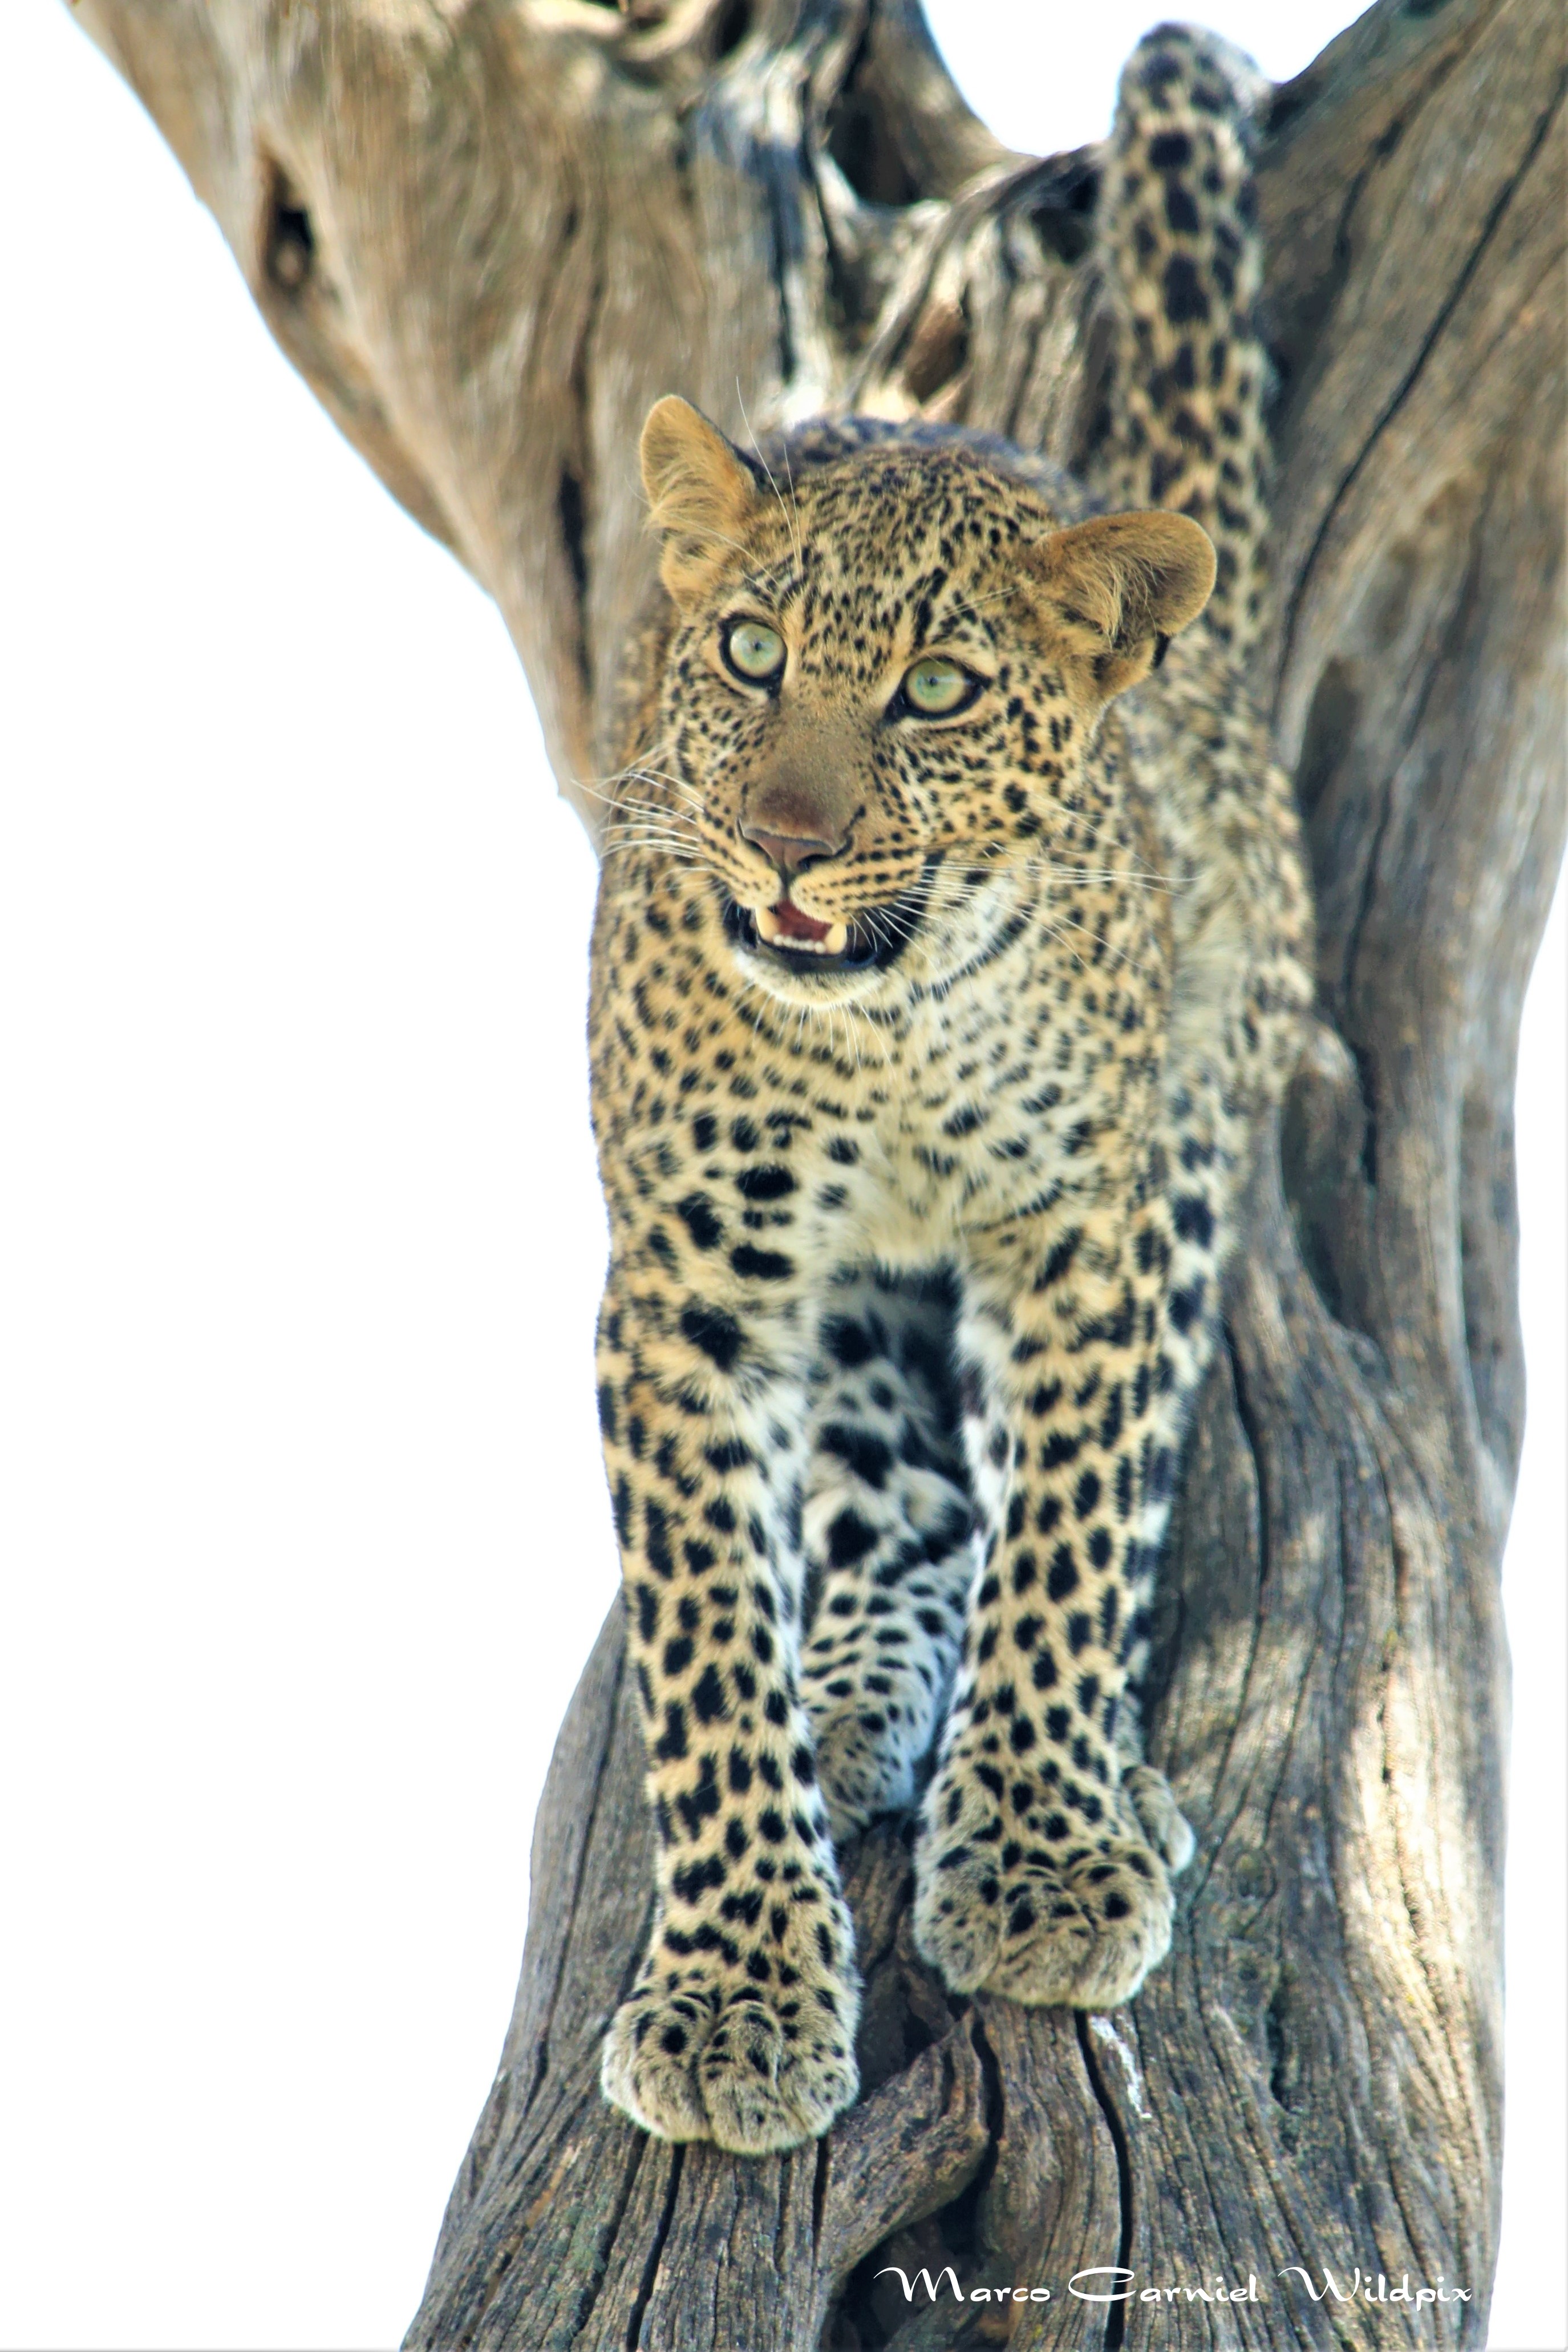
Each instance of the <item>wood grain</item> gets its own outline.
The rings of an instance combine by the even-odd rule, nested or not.
[[[947,2000],[909,1947],[906,1850],[889,1828],[848,1858],[866,1986],[862,2103],[818,2147],[757,2162],[647,2142],[598,2098],[598,2040],[639,1956],[651,1876],[637,1729],[612,1615],[568,1715],[534,1834],[529,1941],[501,2068],[453,2194],[411,2347],[1234,2347],[1482,2346],[1498,2230],[1506,1665],[1497,1579],[1522,1426],[1511,1104],[1521,1003],[1563,849],[1563,20],[1552,0],[1381,0],[1272,103],[1260,158],[1278,469],[1273,709],[1304,815],[1320,910],[1318,1023],[1257,1177],[1253,1233],[1191,1443],[1165,1580],[1152,1747],[1199,1833],[1169,1962],[1113,2021]],[[1000,148],[952,89],[914,0],[81,0],[76,14],[135,86],[219,221],[277,341],[394,494],[495,595],[525,662],[559,782],[593,831],[617,653],[649,576],[632,454],[646,406],[678,389],[737,436],[832,404],[959,418],[1078,464],[1092,453],[1104,350],[1091,248],[1096,151],[1037,163]],[[1312,2297],[1281,2271],[1323,2268],[1469,2293],[1433,2307]],[[1176,2300],[1090,2303],[1068,2280],[1109,2264]],[[974,2290],[1038,2286],[1050,2302],[971,2301]],[[900,2284],[950,2268],[967,2300]],[[1258,2301],[1204,2299],[1252,2275]]]

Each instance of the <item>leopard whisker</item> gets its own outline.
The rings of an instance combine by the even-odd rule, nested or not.
[[[737,397],[747,429],[758,461],[766,476],[789,535],[798,571],[803,572],[803,547],[800,538],[798,507],[793,516],[786,509],[775,478],[763,453],[747,415],[738,376],[736,380]]]

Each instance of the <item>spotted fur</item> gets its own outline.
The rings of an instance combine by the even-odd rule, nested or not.
[[[1305,988],[1307,911],[1290,800],[1239,660],[1256,618],[1263,447],[1244,74],[1218,43],[1168,28],[1144,44],[1125,75],[1101,237],[1120,340],[1102,478],[1119,503],[1188,511],[1119,514],[1042,461],[958,431],[855,422],[802,427],[758,465],[678,402],[655,408],[643,446],[666,597],[629,686],[631,761],[616,784],[596,926],[591,1025],[595,1120],[612,1237],[600,1344],[601,1419],[659,1842],[655,1916],[644,1967],[607,2036],[604,2091],[648,2130],[757,2153],[821,2132],[854,2095],[858,1983],[833,1842],[917,1802],[915,1938],[951,1989],[1101,2009],[1126,2000],[1165,1952],[1190,1832],[1141,1745],[1134,1696],[1185,1420],[1210,1350],[1220,1279],[1260,1121],[1284,1083]],[[961,707],[931,716],[910,699],[919,655],[967,678]],[[738,622],[777,636],[782,669],[762,681],[736,667]]]

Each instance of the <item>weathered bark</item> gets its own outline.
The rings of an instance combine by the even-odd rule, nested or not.
[[[1279,394],[1277,730],[1304,809],[1321,910],[1321,1019],[1256,1186],[1256,1225],[1193,1440],[1169,1561],[1153,1748],[1200,1835],[1170,1960],[1113,2021],[948,2000],[911,1954],[905,1847],[890,1829],[865,1839],[847,1865],[868,1984],[862,2102],[819,2147],[766,2161],[650,2143],[598,2098],[597,2042],[640,1952],[652,1874],[635,1717],[612,1618],[572,1702],[535,1833],[529,1944],[502,2067],[451,2201],[413,2346],[724,2347],[1015,2345],[1482,2345],[1498,2224],[1505,1664],[1497,1578],[1522,1420],[1511,1113],[1519,1009],[1562,848],[1563,24],[1553,0],[1384,0],[1273,102],[1260,167]],[[624,16],[582,0],[83,0],[78,13],[141,94],[225,230],[275,335],[394,494],[496,594],[526,664],[559,778],[591,827],[617,649],[648,578],[632,453],[650,401],[681,390],[738,434],[829,404],[927,409],[1081,462],[1092,442],[1102,348],[1089,247],[1096,152],[1037,164],[1002,151],[956,99],[910,0],[653,0]],[[1092,2305],[1063,2291],[1075,2270],[1121,2262],[1156,2286],[1258,2277],[1258,2304]],[[1291,2263],[1469,2288],[1469,2303],[1336,2305],[1275,2275]],[[1049,2284],[1048,2304],[910,2304],[878,2267],[951,2263],[965,2284]]]

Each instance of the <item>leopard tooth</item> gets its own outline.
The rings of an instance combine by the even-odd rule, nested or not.
[[[754,911],[754,922],[758,937],[767,942],[778,940],[781,933],[781,925],[770,908],[759,908]]]
[[[848,925],[839,921],[831,925],[821,944],[821,952],[831,956],[841,956],[846,951],[848,944]]]

